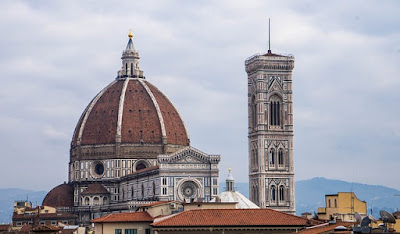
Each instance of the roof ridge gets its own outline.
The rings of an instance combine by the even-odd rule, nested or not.
[[[160,221],[156,221],[154,220],[152,224],[152,225],[156,224],[157,225],[162,223],[163,222],[167,221],[169,218],[176,217],[188,212],[188,211],[192,211],[190,210],[186,211],[180,212],[179,213],[173,214],[166,216],[158,218],[158,219],[162,219]]]

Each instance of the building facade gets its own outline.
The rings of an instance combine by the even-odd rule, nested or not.
[[[354,192],[340,192],[336,194],[331,194],[325,195],[326,207],[322,207],[318,208],[318,219],[323,220],[339,220],[347,222],[352,222],[356,221],[355,214],[356,212],[364,217],[367,216],[367,203],[358,199]]]
[[[165,95],[157,88],[145,79],[144,73],[139,66],[139,54],[135,47],[130,32],[128,44],[122,54],[122,66],[114,80],[94,97],[82,114],[75,129],[71,142],[68,183],[58,186],[48,193],[43,202],[44,205],[53,206],[60,210],[71,212],[78,215],[78,222],[82,224],[88,224],[91,219],[97,218],[114,211],[134,210],[139,206],[150,201],[165,201],[172,200],[188,202],[193,201],[208,201],[218,196],[218,166],[221,156],[207,154],[191,146],[188,133],[179,112]]]
[[[295,210],[294,164],[293,137],[294,137],[293,128],[292,74],[295,60],[293,56],[289,55],[274,54],[269,49],[267,54],[256,54],[245,60],[245,67],[248,77],[248,125],[249,153],[249,175],[250,199],[261,208],[270,208],[294,214]]]

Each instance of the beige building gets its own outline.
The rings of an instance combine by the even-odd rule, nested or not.
[[[318,208],[318,219],[323,220],[338,220],[347,221],[351,222],[356,220],[354,215],[356,211],[358,213],[361,215],[367,215],[367,202],[359,200],[353,192],[340,192],[336,194],[325,195],[326,207]]]
[[[120,213],[110,214],[100,218],[91,221],[95,224],[95,234],[108,234],[112,233],[119,234],[148,234],[153,233],[150,225],[153,221],[153,217],[148,214],[150,213],[144,212],[130,212],[126,213]]]

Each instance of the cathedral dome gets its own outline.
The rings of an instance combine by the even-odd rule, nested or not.
[[[52,189],[45,197],[43,201],[42,205],[47,206],[56,207],[54,208],[61,207],[71,207],[74,205],[73,200],[73,187],[69,184],[64,184],[66,183],[59,185]]]
[[[156,158],[157,154],[170,153],[189,145],[189,138],[184,123],[175,107],[164,94],[144,78],[143,74],[138,65],[139,56],[133,45],[131,36],[122,57],[123,64],[117,78],[95,96],[84,111],[76,127],[71,144],[71,158],[90,159],[99,159],[98,156],[112,155],[121,158],[134,156],[138,158]]]

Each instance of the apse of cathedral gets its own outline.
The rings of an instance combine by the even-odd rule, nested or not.
[[[293,145],[293,111],[292,88],[292,74],[295,58],[291,55],[287,55],[275,54],[269,49],[267,53],[253,55],[245,61],[245,67],[248,77],[248,110],[249,168],[250,199],[261,208],[270,208],[288,213],[295,214],[294,162]]]
[[[88,224],[90,220],[115,211],[123,211],[134,210],[139,206],[150,201],[165,201],[172,200],[185,202],[198,201],[209,201],[218,197],[218,167],[220,160],[220,156],[207,154],[191,146],[189,136],[184,123],[178,111],[167,97],[156,87],[147,80],[139,66],[139,54],[134,46],[132,33],[130,31],[128,44],[122,54],[122,66],[115,79],[95,96],[85,109],[76,126],[71,142],[68,183],[61,184],[50,191],[43,200],[43,205],[55,207],[59,210],[78,214],[78,223]]]

